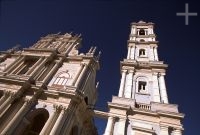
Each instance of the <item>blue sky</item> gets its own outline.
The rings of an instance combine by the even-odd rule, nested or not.
[[[199,72],[200,66],[199,62],[200,54],[199,52],[200,46],[199,42],[200,22],[199,16],[189,18],[189,24],[187,27],[184,22],[185,18],[176,16],[176,12],[184,12],[185,7],[185,3],[189,3],[189,11],[194,12],[199,12],[198,2],[194,0],[186,1],[170,0],[166,1],[152,0],[87,0],[83,1],[79,0],[36,0],[32,1],[22,0],[0,0],[0,50],[5,50],[19,43],[24,48],[31,46],[34,43],[42,36],[52,33],[57,33],[74,32],[72,33],[82,34],[83,41],[81,52],[86,52],[92,46],[97,46],[102,53],[100,64],[101,64],[101,68],[97,75],[97,79],[100,83],[99,88],[99,94],[96,109],[107,110],[107,101],[111,101],[113,95],[117,95],[120,82],[120,72],[119,65],[121,60],[126,57],[127,51],[127,42],[130,31],[130,23],[142,20],[149,22],[154,22],[156,25],[155,30],[159,44],[158,52],[159,54],[159,59],[170,65],[167,71],[166,79],[169,101],[171,103],[178,104],[180,112],[187,114],[183,122],[185,130],[183,135],[199,135],[200,133],[199,129],[200,113],[199,105],[200,89],[199,81],[200,71]],[[105,127],[105,122],[98,120],[97,123],[99,134],[102,134]]]

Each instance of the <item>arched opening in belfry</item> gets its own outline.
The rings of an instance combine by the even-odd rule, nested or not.
[[[74,125],[71,130],[70,133],[70,135],[78,135],[78,130],[79,130],[77,125]]]
[[[140,29],[139,31],[139,35],[145,35],[145,30],[144,29]]]
[[[139,92],[147,90],[146,89],[146,85],[148,84],[144,81],[139,81],[138,88]]]
[[[145,54],[145,49],[140,49],[139,52],[139,56],[144,56]]]
[[[38,109],[37,109],[30,113],[27,117],[28,124],[27,124],[25,129],[23,133],[21,134],[24,135],[39,135],[39,134],[44,126],[49,117],[49,115],[48,111],[42,108]]]
[[[139,76],[137,79],[137,84],[136,82],[137,87],[136,85],[137,90],[135,90],[139,93],[148,93],[148,78],[144,76]]]

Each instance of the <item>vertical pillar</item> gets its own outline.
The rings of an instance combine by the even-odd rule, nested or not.
[[[44,57],[41,57],[31,68],[26,74],[29,75],[30,73],[31,77],[37,69],[47,61],[44,61]]]
[[[126,75],[127,70],[122,70],[122,75],[120,87],[118,96],[121,97],[123,96],[124,88],[125,83]]]
[[[154,47],[154,53],[155,61],[158,61],[158,56],[157,47]]]
[[[155,60],[154,55],[154,51],[152,46],[150,46],[150,53],[149,51],[150,55],[150,58],[148,58],[152,61],[154,61]]]
[[[16,64],[17,66],[19,62],[22,61],[22,57],[19,56],[13,63],[14,64],[11,64],[3,71],[8,72],[9,72],[13,69]]]
[[[44,83],[46,83],[51,76],[56,70],[59,66],[60,66],[61,62],[56,62],[56,63],[50,71],[43,80]]]
[[[161,125],[160,130],[160,135],[169,135],[168,128],[167,126]]]
[[[136,87],[136,79],[133,79],[132,90],[132,94],[131,98],[134,99],[135,99]]]
[[[57,110],[56,106],[53,106],[53,111],[45,124],[42,130],[39,135],[45,135],[49,134],[49,133],[51,130],[53,125],[54,119],[58,113],[58,108]]]
[[[133,80],[133,72],[135,71],[132,70],[128,70],[128,75],[126,77],[126,82],[124,94],[125,98],[131,98],[132,86],[133,81],[132,83]]]
[[[112,135],[113,131],[114,123],[114,117],[110,116],[108,119],[107,125],[105,131],[104,135]]]
[[[5,72],[10,73],[10,72],[14,72],[15,70],[13,69],[16,69],[16,65],[17,66],[23,61],[24,61],[25,56],[21,57],[19,57],[16,61],[12,62],[14,63],[12,64],[6,69],[5,68]]]
[[[80,74],[79,74],[77,79],[75,83],[75,87],[79,87],[77,86],[79,85],[82,78],[84,74],[85,73],[87,68],[87,64],[84,63],[83,65],[84,65],[83,69]]]
[[[79,64],[81,65],[81,67],[79,71],[75,77],[72,83],[72,85],[75,85],[76,82],[83,69],[84,65],[83,63]]]
[[[172,131],[172,134],[175,135],[182,135],[182,131],[180,129],[176,129]]]
[[[50,135],[54,135],[59,134],[60,131],[62,127],[63,126],[65,113],[67,112],[67,109],[62,107],[61,105],[60,109],[61,107],[61,111],[56,121],[56,122],[53,127],[50,133]]]
[[[62,133],[66,135],[70,134],[70,130],[68,129],[71,129],[74,123],[75,119],[74,120],[75,112],[75,111],[78,105],[75,103],[71,104],[70,107],[69,105],[67,109],[69,110],[66,116],[64,124],[65,127],[61,130]]]
[[[28,99],[23,105],[20,109],[15,115],[12,119],[4,129],[1,133],[1,135],[10,135],[14,134],[12,133],[21,121],[21,120],[24,116],[28,110],[28,109],[32,107],[33,106],[31,106],[34,100],[32,99]]]
[[[131,58],[130,57],[131,48],[132,47],[128,46],[128,50],[127,59]]]
[[[0,107],[0,118],[2,116],[6,109],[9,105],[9,103],[10,105],[12,101],[13,101],[15,96],[14,93],[9,93],[9,96],[3,103]]]
[[[165,82],[164,75],[160,74],[159,75],[159,85],[161,97],[161,102],[166,103],[168,103],[168,99],[167,94]]]
[[[118,127],[121,127],[119,128],[118,128],[117,132],[118,134],[116,135],[124,135],[125,131],[126,126],[125,128],[126,124],[126,119],[124,118],[120,118],[119,121],[118,125],[119,123]]]
[[[3,95],[0,100],[0,104],[2,107],[2,105],[8,97],[9,96],[9,92],[8,91],[4,91]]]
[[[160,95],[158,82],[158,78],[157,73],[153,73],[153,101],[156,102],[160,102]]]
[[[130,59],[134,59],[135,53],[135,47],[131,47],[130,55]]]

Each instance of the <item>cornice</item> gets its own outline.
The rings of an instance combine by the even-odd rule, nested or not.
[[[133,62],[129,61],[120,61],[120,69],[124,69],[122,67],[126,66],[127,67],[131,67],[129,68],[133,67],[137,69],[143,68],[146,69],[155,69],[153,68],[160,69],[165,69],[169,66],[167,64],[163,64],[163,62],[162,61],[156,62],[145,62],[131,61]]]
[[[157,44],[158,46],[159,42],[160,41],[148,41],[142,42],[131,40],[127,40],[127,43],[131,43],[140,44]]]

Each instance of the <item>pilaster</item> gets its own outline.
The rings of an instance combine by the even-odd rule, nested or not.
[[[104,135],[112,135],[113,134],[113,130],[115,119],[114,117],[110,116],[108,119],[107,125],[105,131]]]
[[[126,98],[131,98],[132,89],[132,85],[133,81],[132,83],[133,79],[133,75],[134,71],[132,70],[128,70],[128,73],[126,77],[126,83],[125,87],[124,96]]]
[[[65,119],[64,119],[66,112],[67,114],[67,109],[65,107],[61,106],[59,106],[60,110],[60,112],[56,121],[50,133],[50,135],[54,135],[59,134],[62,127]]]
[[[166,88],[164,77],[164,75],[160,73],[159,72],[158,77],[160,90],[161,98],[161,102],[166,103],[168,103],[168,100]]]
[[[123,96],[124,88],[125,83],[126,79],[126,76],[127,70],[122,70],[122,74],[120,87],[118,96],[121,97]]]
[[[25,103],[23,105],[20,109],[15,115],[12,119],[4,129],[1,133],[1,135],[12,135],[13,133],[13,132],[20,122],[21,120],[29,109],[30,109],[35,102],[35,99],[33,98],[31,99],[26,99]]]
[[[160,128],[160,135],[169,135],[169,132],[168,129],[169,131],[168,126],[162,125],[161,125]]]

